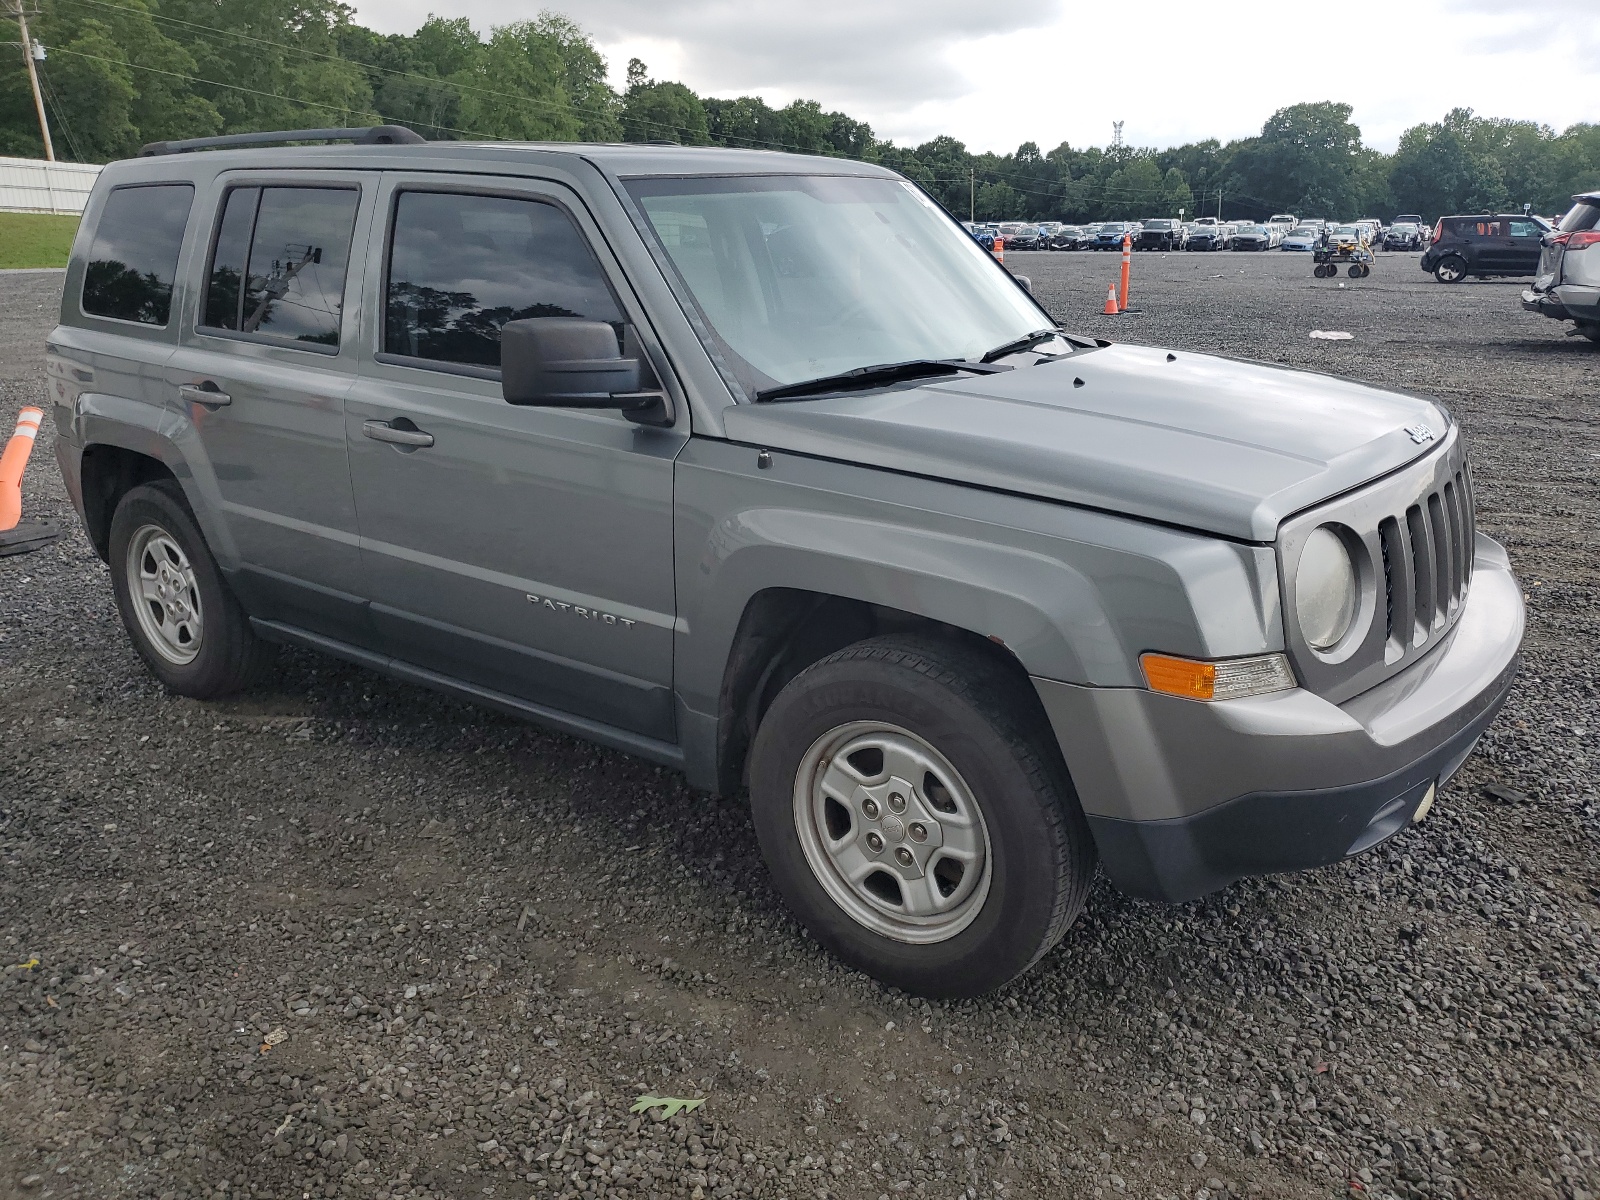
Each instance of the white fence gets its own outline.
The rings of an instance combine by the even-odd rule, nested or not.
[[[0,211],[78,215],[82,213],[101,166],[97,165],[6,157],[0,157]]]

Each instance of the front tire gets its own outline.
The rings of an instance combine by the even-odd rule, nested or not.
[[[1434,269],[1434,274],[1437,280],[1442,283],[1459,283],[1466,277],[1467,271],[1466,261],[1458,255],[1447,255],[1439,260]]]
[[[1082,907],[1094,872],[1094,845],[1051,732],[1024,681],[978,649],[920,637],[892,636],[856,643],[807,668],[780,692],[765,715],[752,750],[751,796],[755,828],[777,888],[808,931],[844,961],[887,984],[928,997],[963,998],[994,990],[1028,969],[1060,939]]]
[[[267,657],[267,647],[255,636],[244,613],[226,584],[176,484],[162,482],[134,487],[119,501],[110,526],[109,555],[116,604],[133,645],[152,673],[172,692],[198,699],[210,699],[240,691],[250,683]]]

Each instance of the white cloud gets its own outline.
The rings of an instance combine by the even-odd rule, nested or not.
[[[1029,139],[1048,149],[1065,140],[1079,146],[1109,142],[1113,120],[1125,120],[1124,136],[1131,144],[1165,146],[1212,136],[1225,140],[1255,133],[1274,109],[1300,101],[1337,100],[1351,103],[1368,144],[1391,150],[1403,128],[1463,105],[1485,115],[1537,120],[1558,127],[1597,116],[1592,97],[1600,93],[1600,33],[1592,28],[1595,0],[1411,0],[1405,5],[1334,12],[1314,5],[1257,6],[1255,17],[1181,0],[1143,0],[1133,5],[1046,0],[995,0],[978,7],[961,0],[925,0],[918,4],[863,0],[550,0],[594,35],[619,83],[629,56],[644,59],[656,78],[678,78],[704,95],[759,94],[775,105],[806,97],[870,123],[878,134],[906,144],[947,132],[978,150],[1008,151]],[[385,32],[411,31],[428,15],[428,0],[357,0],[357,18]],[[481,29],[529,15],[528,6],[508,0],[468,0],[456,9]]]

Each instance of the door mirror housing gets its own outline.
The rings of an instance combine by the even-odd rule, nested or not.
[[[639,359],[621,357],[614,328],[606,322],[560,317],[542,317],[510,321],[501,328],[501,371],[503,396],[508,403],[519,405],[589,408],[628,408],[638,403],[641,368]]]

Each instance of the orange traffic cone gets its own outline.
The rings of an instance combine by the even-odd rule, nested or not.
[[[0,456],[0,532],[12,530],[17,524],[21,513],[20,483],[43,417],[43,411],[35,406],[21,409],[13,436]]]
[[[34,406],[21,409],[15,431],[0,457],[0,556],[23,553],[40,548],[59,537],[59,528],[52,522],[21,522],[21,479],[34,445],[43,416],[42,410]]]
[[[1004,241],[1003,237],[996,235],[993,242],[993,253],[996,259],[999,263],[1003,264],[1005,260],[1004,251]]]
[[[1113,283],[1108,285],[1108,293],[1102,315],[1119,315],[1121,311],[1119,306],[1116,285]]]

